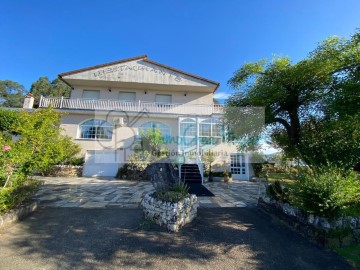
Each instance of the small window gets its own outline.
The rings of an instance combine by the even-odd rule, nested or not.
[[[167,104],[171,104],[172,102],[172,96],[170,95],[166,95],[156,94],[156,95],[155,99],[156,103]]]
[[[85,99],[99,99],[100,95],[100,91],[98,90],[83,90],[83,95],[81,96]]]
[[[119,95],[119,100],[125,102],[135,102],[136,97],[136,93],[134,92],[120,92]]]
[[[113,127],[111,124],[103,120],[97,119],[92,119],[82,123],[80,126],[80,138],[89,139],[112,139]]]

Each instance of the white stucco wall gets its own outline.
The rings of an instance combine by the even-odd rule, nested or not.
[[[166,91],[162,90],[155,91],[155,90],[140,89],[128,88],[111,88],[111,93],[108,88],[103,87],[85,86],[77,87],[71,92],[71,98],[83,98],[83,90],[100,90],[100,95],[99,99],[108,100],[119,100],[119,92],[132,92],[136,93],[136,102],[140,101],[145,102],[155,102],[155,98],[156,94],[168,95],[172,95],[172,103],[189,104],[196,104],[211,105],[213,102],[213,93],[209,93],[189,91],[174,91],[170,90]]]

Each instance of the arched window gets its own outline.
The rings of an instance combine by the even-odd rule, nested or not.
[[[98,119],[92,119],[84,122],[80,125],[80,138],[89,139],[112,139],[113,127],[112,125],[104,120]]]
[[[152,130],[159,129],[161,132],[164,138],[169,137],[170,137],[170,128],[166,125],[162,123],[158,122],[147,122],[143,124],[139,127],[139,135],[143,134],[141,133],[146,133],[150,130]]]

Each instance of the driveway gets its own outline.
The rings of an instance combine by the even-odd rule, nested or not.
[[[55,177],[38,177],[39,180],[43,180],[44,184],[36,195],[36,199],[40,200],[41,205],[48,207],[107,208],[138,208],[144,194],[153,191],[153,187],[151,183],[147,181],[133,181],[113,179],[102,179],[82,177],[67,178]],[[212,197],[199,197],[199,202],[201,207],[255,207],[260,193],[264,191],[264,186],[254,183],[243,181],[235,181],[230,183],[218,182],[205,183],[205,186],[216,196]]]
[[[255,208],[200,208],[198,217],[176,234],[171,234],[159,227],[143,220],[141,209],[125,209],[119,208],[105,209],[63,208],[42,208],[27,219],[0,232],[0,269],[157,269],[291,269],[352,269],[344,260],[334,253],[320,248]]]

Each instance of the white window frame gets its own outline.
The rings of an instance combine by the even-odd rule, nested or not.
[[[100,99],[100,90],[94,90],[88,89],[84,89],[82,93],[82,97],[83,99],[92,100],[96,100]],[[97,93],[97,97],[95,98],[88,98],[84,97],[84,95],[87,91],[87,93],[93,92],[91,93]]]
[[[135,102],[136,100],[136,92],[125,91],[121,91],[120,90],[119,95],[118,97],[119,101],[124,102]],[[120,98],[121,94],[132,94],[134,96],[133,100],[128,100],[124,99],[124,100]]]
[[[78,129],[78,134],[77,138],[79,139],[90,140],[112,140],[113,132],[113,125],[106,121],[107,120],[91,118],[93,119],[88,119],[79,124]],[[95,128],[95,132],[93,136],[88,135],[86,136],[83,134],[86,132],[91,133],[90,128]],[[100,128],[106,129],[105,130],[102,135],[97,131],[101,129]],[[96,121],[99,123],[95,124],[86,124],[91,121],[96,122]],[[90,129],[89,130],[84,130],[82,129],[86,127]],[[108,134],[110,135],[105,135]]]
[[[155,97],[155,102],[158,104],[172,104],[172,95],[164,94],[156,94]],[[169,97],[170,97],[169,100],[170,98],[170,102],[162,102],[157,100],[159,96],[160,97],[166,97],[164,96]]]

